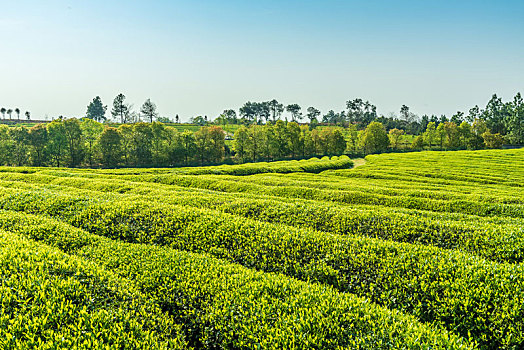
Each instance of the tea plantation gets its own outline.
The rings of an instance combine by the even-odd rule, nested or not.
[[[347,157],[174,169],[91,169],[0,167],[0,348],[56,348],[181,349],[520,349],[524,347],[524,149],[386,154],[367,156],[365,164],[355,168]]]

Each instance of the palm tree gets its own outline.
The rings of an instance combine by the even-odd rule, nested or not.
[[[26,110],[25,115],[28,121],[29,119],[30,121],[30,113],[31,112],[27,111]]]
[[[20,110],[21,109],[17,108],[16,107],[15,112],[17,115],[17,119],[20,120]]]
[[[11,115],[13,111],[12,109],[8,109],[7,112],[7,114],[9,115],[10,121],[11,119]]]
[[[5,119],[5,115],[6,111],[7,111],[5,107],[2,107],[0,110],[1,115],[2,113],[2,118]]]

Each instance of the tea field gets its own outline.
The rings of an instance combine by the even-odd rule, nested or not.
[[[0,167],[0,348],[55,348],[184,349],[516,349],[524,348],[524,149],[369,155],[363,165],[354,168],[346,156],[308,160],[174,169],[91,169]]]

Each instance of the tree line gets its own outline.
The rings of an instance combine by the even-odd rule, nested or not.
[[[212,120],[206,116],[196,116],[190,119],[192,123],[203,126],[211,124],[218,125],[238,124],[247,125],[255,124],[260,125],[270,122],[274,124],[279,120],[283,120],[300,123],[305,122],[314,127],[319,124],[326,125],[336,125],[348,128],[352,125],[356,126],[357,130],[363,130],[372,122],[379,122],[383,124],[387,131],[394,129],[403,130],[405,134],[416,135],[423,135],[430,123],[434,123],[436,128],[441,124],[450,122],[458,126],[464,121],[471,125],[476,120],[482,120],[490,131],[503,137],[503,142],[510,144],[524,144],[524,102],[521,94],[517,93],[512,101],[504,102],[495,93],[482,110],[477,104],[466,113],[459,111],[450,117],[433,115],[425,115],[419,116],[411,112],[408,106],[402,105],[398,115],[393,113],[387,116],[377,114],[377,107],[370,102],[359,98],[346,101],[346,109],[339,112],[330,109],[326,114],[322,114],[317,108],[310,106],[303,112],[302,107],[296,103],[285,105],[274,99],[270,101],[256,102],[247,101],[237,112],[233,109],[226,109],[219,116]],[[125,102],[124,94],[118,94],[114,99],[111,113],[113,120],[122,123],[131,123],[141,121],[181,122],[177,114],[174,120],[159,116],[156,110],[156,106],[149,98],[143,103],[139,113],[134,112],[131,105]],[[107,108],[98,96],[88,105],[86,117],[102,122],[107,120],[105,115]],[[289,114],[282,118],[285,111]]]
[[[5,120],[6,120],[6,113],[9,117],[9,120],[12,120],[12,116],[13,112],[16,113],[17,117],[17,120],[21,120],[20,119],[21,110],[18,108],[14,108],[16,109],[1,107],[0,110],[0,114],[2,114],[2,119]],[[26,111],[24,114],[27,120],[30,120],[30,117],[31,115],[29,111]]]
[[[477,119],[471,124],[465,121],[458,125],[453,122],[434,123],[429,122],[424,132],[411,141],[402,129],[387,129],[381,122],[372,121],[361,131],[354,123],[345,128],[338,126],[300,125],[296,122],[277,121],[238,127],[230,145],[226,144],[226,132],[218,125],[202,126],[196,133],[186,130],[181,132],[160,122],[125,124],[114,127],[89,119],[59,118],[49,123],[36,125],[32,127],[0,125],[0,164],[21,166],[118,167],[142,167],[216,164],[226,161],[244,162],[264,160],[268,161],[283,159],[346,154],[359,155],[405,149],[472,149],[501,147],[503,140],[499,133],[493,134],[482,119]]]
[[[308,107],[303,115],[301,107],[297,104],[284,105],[275,100],[264,102],[247,102],[239,109],[239,113],[231,109],[225,110],[213,123],[218,124],[263,124],[269,121],[275,122],[280,119],[284,111],[288,111],[292,121],[300,122],[304,121],[313,126],[320,124],[329,125],[339,125],[345,127],[356,126],[357,130],[363,130],[372,122],[379,122],[384,125],[387,131],[394,129],[403,130],[406,134],[421,135],[425,132],[430,122],[436,126],[450,122],[458,126],[465,122],[471,125],[477,120],[483,121],[488,129],[495,134],[503,135],[503,142],[510,144],[524,144],[524,102],[521,94],[517,93],[512,101],[504,102],[495,93],[482,110],[477,104],[466,113],[459,111],[449,118],[445,115],[438,116],[434,115],[424,115],[420,117],[410,111],[408,106],[402,104],[399,115],[392,114],[388,116],[378,115],[376,106],[359,98],[347,101],[345,110],[338,112],[331,110],[324,115],[317,109],[313,107]],[[207,122],[207,117],[198,116],[191,120],[196,123],[203,125]]]
[[[328,128],[310,133],[307,126],[300,126],[296,123],[279,121],[274,125],[269,124],[262,126],[254,125],[249,128],[241,127],[236,134],[238,138],[233,143],[233,148],[227,146],[225,140],[226,134],[222,128],[216,125],[204,126],[195,132],[187,131],[179,132],[174,128],[159,122],[146,123],[122,124],[117,127],[108,126],[88,118],[79,119],[73,118],[67,119],[59,118],[47,124],[39,124],[29,128],[22,126],[10,127],[0,124],[0,165],[28,166],[111,167],[130,166],[139,167],[217,164],[227,160],[243,161],[256,160],[262,155],[268,160],[322,154],[342,154],[347,146],[340,128]],[[266,132],[270,130],[275,142],[263,153],[253,145],[250,133],[254,129],[258,138],[260,127]],[[318,148],[311,148],[310,144],[303,145],[302,140],[303,135],[307,135],[306,140],[310,139],[318,144]]]

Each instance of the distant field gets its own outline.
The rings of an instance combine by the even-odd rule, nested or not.
[[[524,347],[524,149],[371,155],[355,169],[347,157],[191,168],[94,170],[57,168],[0,168],[0,276],[7,287],[0,288],[0,303],[7,318],[25,320],[0,327],[1,346],[29,345],[64,341],[71,347],[79,340],[102,345],[131,344],[135,347],[206,348],[360,348],[511,349]],[[8,279],[12,271],[20,271],[20,280]]]

